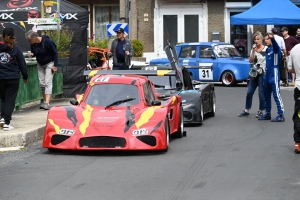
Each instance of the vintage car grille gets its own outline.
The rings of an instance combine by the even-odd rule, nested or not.
[[[156,146],[156,138],[153,136],[137,136],[137,140],[138,139],[143,142],[147,144],[148,145],[152,146]]]
[[[183,114],[184,118],[187,118],[185,119],[191,120],[193,118],[193,114],[192,113],[188,111],[184,111]]]
[[[59,143],[63,142],[69,138],[70,138],[70,136],[64,135],[62,135],[56,134],[52,136],[51,140],[51,144],[54,145],[61,144]]]
[[[114,137],[104,136],[94,136],[96,137],[91,137],[81,138],[79,142],[80,147],[93,148],[122,148],[126,145],[126,141],[125,138]]]

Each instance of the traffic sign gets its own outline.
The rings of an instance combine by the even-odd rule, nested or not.
[[[123,28],[126,35],[130,34],[129,33],[128,28],[128,24],[126,23],[118,23],[116,24],[107,24],[107,34],[108,36],[112,36],[116,35],[116,32],[114,32],[120,28]]]
[[[54,22],[54,18],[28,18],[28,24],[57,24],[57,23],[55,20]]]

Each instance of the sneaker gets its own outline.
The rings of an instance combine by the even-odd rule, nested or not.
[[[44,103],[40,105],[40,109],[50,110],[48,109],[50,109],[50,105],[48,103]]]
[[[12,130],[15,128],[9,124],[10,125],[5,124],[3,127],[3,130],[6,131]]]
[[[265,113],[264,115],[257,119],[260,120],[270,120],[271,118],[271,117],[270,113]]]
[[[289,85],[288,83],[282,83],[281,86],[286,87],[290,86]]]
[[[0,121],[0,127],[3,127],[5,123],[5,122],[4,118],[1,118]]]
[[[280,115],[278,115],[278,116],[271,120],[271,122],[284,122],[285,120],[284,116]]]
[[[262,111],[258,111],[256,115],[256,118],[259,118],[263,116],[263,112]]]
[[[238,114],[239,117],[246,116],[250,115],[249,114],[249,112],[247,112],[244,110],[243,109],[242,113]]]
[[[300,153],[300,143],[295,143],[294,150],[295,153],[298,154]]]

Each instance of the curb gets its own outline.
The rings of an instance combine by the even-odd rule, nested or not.
[[[0,136],[0,148],[22,147],[28,146],[29,144],[37,141],[41,139],[42,139],[44,133],[45,125],[41,125],[43,126],[37,127],[24,133],[16,133],[12,134],[8,131],[7,133],[1,133]]]

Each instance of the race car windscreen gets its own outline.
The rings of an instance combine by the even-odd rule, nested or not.
[[[176,77],[174,76],[148,76],[148,79],[152,81],[156,89],[167,89],[176,88]]]
[[[124,100],[124,102],[113,106],[128,106],[135,105],[139,103],[140,103],[140,98],[139,94],[138,87],[134,85],[124,84],[112,84],[106,83],[108,84],[104,84],[94,85],[91,89],[85,101],[85,103],[93,106],[106,106],[116,101],[120,101]],[[128,101],[125,100],[132,98],[134,98],[132,100]]]
[[[222,58],[239,57],[241,57],[240,53],[237,50],[233,45],[229,45],[227,44],[225,45],[218,45],[214,46],[214,51],[217,56],[217,57]]]

